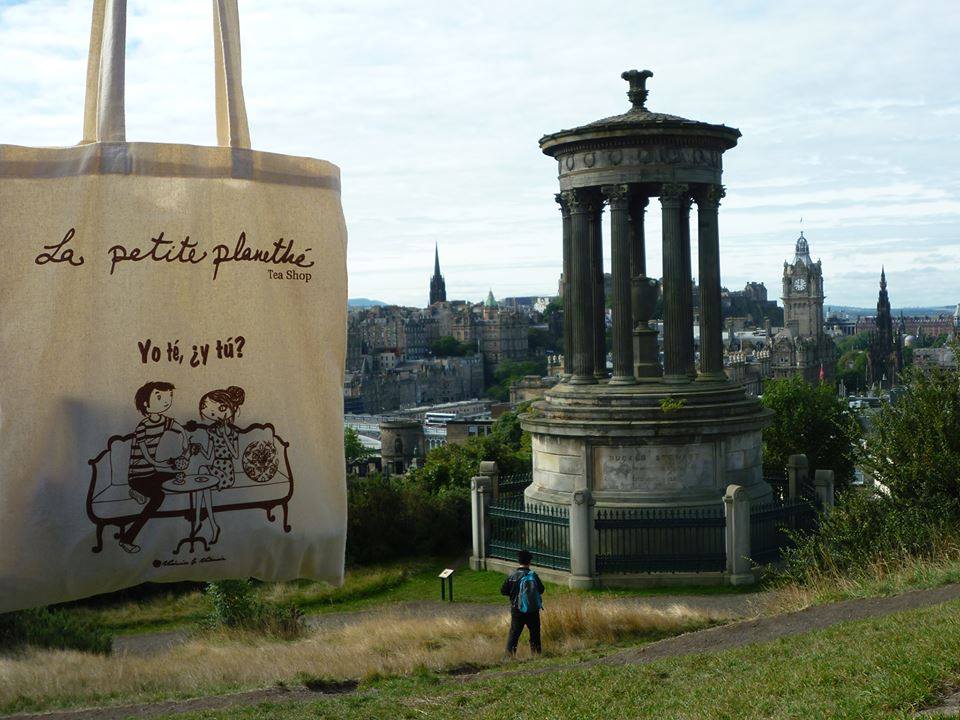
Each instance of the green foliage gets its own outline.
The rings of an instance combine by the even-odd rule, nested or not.
[[[906,557],[924,556],[952,531],[940,518],[933,516],[925,509],[880,493],[852,489],[842,493],[835,508],[827,515],[821,517],[820,528],[813,534],[795,536],[797,547],[784,553],[784,574],[790,579],[801,582],[824,573],[838,577],[861,571],[882,557],[891,562]]]
[[[348,478],[348,524],[347,557],[350,562],[362,564],[418,555],[444,555],[469,545],[469,491],[471,478],[479,473],[480,461],[495,460],[502,474],[512,474],[529,470],[531,462],[530,438],[520,427],[519,414],[527,408],[521,405],[516,412],[506,413],[493,423],[490,435],[471,438],[463,445],[453,444],[438,447],[429,452],[422,467],[410,470],[405,475],[384,477],[378,474]]]
[[[905,375],[905,382],[896,403],[884,405],[874,419],[872,432],[867,437],[865,466],[876,479],[889,489],[892,497],[951,518],[960,519],[960,372],[935,369],[925,373],[911,368]]]
[[[662,412],[669,413],[678,411],[686,405],[686,398],[671,398],[665,398],[660,401],[660,405]]]
[[[939,335],[919,335],[915,337],[913,344],[913,348],[937,348],[946,346],[950,340],[946,334],[941,334]]]
[[[96,623],[87,618],[79,617],[63,609],[53,608],[38,608],[8,613],[0,614],[0,652],[20,649],[28,646],[55,649],[69,649],[106,655],[112,651],[113,636]]]
[[[430,349],[432,354],[436,357],[460,357],[474,354],[475,350],[473,344],[462,343],[452,336],[444,336],[434,341],[431,345]]]
[[[303,614],[295,607],[290,605],[267,603],[257,597],[253,584],[248,579],[233,579],[207,583],[207,593],[211,600],[212,610],[205,624],[208,629],[222,628],[247,631],[285,639],[293,639],[302,635],[304,629]]]
[[[936,370],[926,373],[911,370],[906,373],[901,394],[894,404],[885,403],[873,419],[873,426],[865,441],[864,467],[885,490],[842,493],[837,505],[815,534],[799,539],[798,547],[787,556],[787,567],[792,578],[801,579],[821,571],[837,575],[862,570],[873,563],[911,557],[924,559],[945,543],[956,542],[960,533],[960,372]]]
[[[866,389],[867,352],[860,350],[849,350],[839,357],[836,373],[838,381],[842,380],[846,389],[851,392],[858,392]]]
[[[844,400],[837,399],[833,387],[823,383],[817,386],[810,385],[798,375],[789,378],[768,381],[765,385],[762,404],[775,412],[772,425],[763,431],[764,451],[763,462],[765,471],[771,473],[783,473],[790,455],[803,453],[807,456],[811,469],[830,469],[834,471],[836,484],[841,487],[852,479],[861,435],[860,427]]]
[[[533,361],[522,361],[502,360],[493,371],[492,383],[486,389],[485,394],[492,399],[503,401],[509,400],[509,390],[511,383],[528,375],[534,375],[541,377],[547,373],[546,357],[541,357]]]
[[[359,435],[355,429],[348,427],[344,427],[344,441],[345,457],[347,464],[355,464],[363,461],[372,456],[373,452],[372,450],[363,445]]]
[[[862,332],[857,334],[842,337],[836,343],[838,351],[841,355],[853,351],[863,351],[869,349],[872,339],[872,334],[869,332]]]

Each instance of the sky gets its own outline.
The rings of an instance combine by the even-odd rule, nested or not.
[[[628,110],[622,70],[650,68],[648,109],[738,127],[744,136],[724,157],[725,198],[720,213],[722,281],[731,290],[759,280],[777,297],[783,268],[801,228],[824,267],[826,305],[875,305],[880,269],[885,264],[893,307],[960,303],[960,1],[842,2],[797,1],[633,2],[358,0],[239,0],[244,84],[253,148],[326,159],[340,166],[349,239],[349,295],[425,306],[437,244],[449,298],[479,300],[491,289],[496,296],[555,294],[562,258],[555,163],[538,150],[540,136]],[[80,140],[91,0],[0,0],[0,142],[24,145],[72,145]],[[214,145],[211,7],[207,0],[129,0],[127,64],[127,139]],[[655,203],[647,213],[648,273],[660,274],[659,214]]]

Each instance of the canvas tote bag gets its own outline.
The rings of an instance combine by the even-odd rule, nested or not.
[[[346,512],[341,395],[346,323],[346,237],[337,167],[324,161],[251,151],[241,84],[237,0],[214,0],[217,147],[126,142],[124,122],[125,0],[95,0],[89,60],[83,143],[71,148],[0,147],[0,612],[116,590],[136,583],[250,577],[281,581],[301,577],[338,582],[342,579]]]

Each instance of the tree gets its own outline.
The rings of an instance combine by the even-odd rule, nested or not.
[[[841,355],[854,350],[866,350],[870,347],[873,336],[871,332],[862,332],[854,335],[844,336],[837,341],[837,347],[838,351]]]
[[[960,372],[955,370],[933,369],[926,372],[911,367],[906,373],[895,403],[886,403],[874,418],[872,430],[866,440],[866,467],[877,480],[889,489],[890,496],[914,506],[928,508],[937,515],[960,519]]]
[[[765,472],[782,473],[791,454],[806,454],[811,469],[832,469],[839,486],[851,481],[860,446],[861,432],[860,427],[845,401],[837,397],[832,386],[824,383],[814,387],[798,375],[789,378],[767,381],[764,389],[763,404],[775,413],[772,425],[763,431],[764,450],[763,461]]]
[[[431,352],[436,357],[460,357],[473,354],[474,350],[472,346],[468,344],[460,342],[451,336],[445,336],[438,339],[431,344]]]
[[[527,375],[536,375],[540,378],[547,373],[546,357],[542,357],[537,360],[520,362],[509,360],[503,360],[494,369],[492,382],[486,389],[485,394],[492,399],[504,401],[509,400],[509,389],[512,382],[520,379]]]
[[[359,435],[355,429],[345,426],[344,431],[344,445],[346,464],[352,465],[368,459],[373,455],[373,451],[362,443]]]
[[[843,381],[845,388],[849,391],[859,391],[866,388],[866,378],[867,356],[866,351],[853,349],[842,354],[837,364],[837,379]]]

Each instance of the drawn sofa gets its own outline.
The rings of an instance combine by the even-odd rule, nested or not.
[[[288,443],[277,436],[271,424],[253,424],[243,429],[236,428],[238,434],[239,458],[234,461],[235,482],[232,487],[217,490],[212,493],[213,506],[216,513],[238,510],[259,509],[265,511],[267,520],[274,523],[276,509],[281,508],[283,529],[289,533],[288,504],[293,492],[293,479],[287,454]],[[125,526],[132,522],[144,508],[132,497],[127,482],[128,468],[134,433],[122,436],[112,436],[105,450],[89,461],[92,473],[86,504],[88,517],[96,526],[96,544],[92,551],[98,554],[103,548],[103,532],[108,525],[116,526],[115,538],[119,538]],[[190,521],[192,514],[189,493],[166,493],[161,507],[151,518],[180,517]],[[190,422],[185,428],[190,441],[206,446],[206,425]],[[190,460],[187,474],[200,472],[200,466],[210,462],[201,455],[195,455]]]

